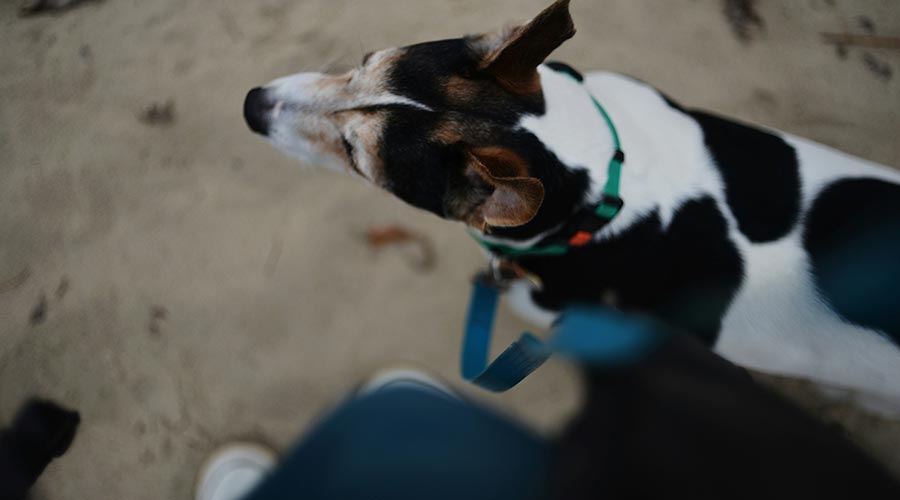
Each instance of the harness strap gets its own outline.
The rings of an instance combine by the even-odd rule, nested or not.
[[[611,220],[618,212],[622,206],[619,190],[621,177],[621,169],[625,159],[625,155],[621,148],[621,144],[618,132],[611,118],[606,110],[593,95],[589,93],[589,96],[595,107],[604,119],[611,133],[614,147],[614,154],[608,165],[608,177],[603,189],[603,198],[595,210],[595,214],[604,219]]]
[[[572,247],[581,247],[593,241],[595,234],[613,219],[619,212],[623,206],[623,201],[619,194],[622,168],[625,158],[618,132],[608,112],[591,93],[586,92],[610,131],[614,149],[613,155],[608,164],[607,171],[607,179],[601,193],[601,198],[596,206],[590,213],[592,220],[585,220],[571,236],[567,236],[558,243],[546,244],[537,244],[531,247],[521,248],[486,241],[481,234],[473,230],[469,231],[471,236],[487,250],[492,253],[512,258],[527,256],[557,256],[566,254]],[[581,84],[579,79],[567,72],[562,73]]]

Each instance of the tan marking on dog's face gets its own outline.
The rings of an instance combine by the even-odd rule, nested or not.
[[[383,174],[384,163],[379,150],[379,141],[382,136],[385,119],[385,113],[376,111],[348,111],[335,114],[334,118],[344,137],[351,146],[350,152],[341,146],[344,155],[353,155],[348,158],[349,166],[353,171],[377,185],[383,185],[385,179]]]
[[[439,144],[449,145],[456,144],[463,141],[465,135],[464,128],[460,124],[455,121],[450,120],[446,120],[437,126],[432,134],[432,140]]]
[[[524,224],[531,220],[536,214],[543,202],[544,188],[540,180],[527,176],[528,168],[523,159],[511,150],[499,147],[472,148],[466,155],[466,162],[463,175],[466,180],[465,184],[457,184],[455,191],[446,204],[447,215],[480,231],[488,231],[491,226],[502,227],[512,227]]]
[[[408,99],[393,95],[387,89],[386,81],[394,63],[403,53],[403,49],[388,49],[371,54],[361,66],[339,75],[329,75],[314,73],[301,73],[276,80],[264,87],[276,102],[268,138],[276,147],[302,160],[336,170],[354,172],[378,184],[382,179],[381,168],[383,164],[378,149],[379,140],[383,127],[384,114],[378,111],[379,107],[397,104],[416,106]]]
[[[461,104],[467,104],[473,102],[477,97],[481,88],[479,83],[457,76],[451,76],[446,82],[444,86],[444,91],[449,101]]]
[[[520,156],[510,149],[493,146],[473,148],[471,152],[476,157],[483,163],[494,177],[504,178],[527,177],[529,174],[527,164]]]

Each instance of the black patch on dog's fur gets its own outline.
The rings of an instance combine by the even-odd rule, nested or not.
[[[545,63],[548,67],[558,72],[562,72],[567,74],[579,82],[584,82],[584,76],[579,72],[569,65],[565,63],[558,61],[552,61]]]
[[[455,191],[449,188],[465,185],[464,170],[466,162],[464,146],[439,144],[428,140],[434,130],[447,119],[446,114],[405,109],[388,114],[381,144],[388,190],[411,205],[430,211],[440,216],[448,216],[446,207]],[[491,228],[492,235],[513,239],[527,239],[553,228],[570,215],[583,203],[591,185],[587,170],[570,168],[562,164],[533,134],[490,123],[481,123],[468,136],[471,147],[494,146],[508,148],[524,159],[529,165],[529,174],[542,182],[545,194],[544,202],[534,219],[522,226],[510,228]]]
[[[737,249],[728,236],[728,224],[713,198],[705,197],[687,202],[678,210],[668,228],[663,228],[659,215],[655,213],[637,222],[624,231],[598,245],[573,249],[563,258],[522,258],[521,265],[541,278],[544,288],[533,295],[537,303],[550,310],[559,310],[571,303],[599,303],[609,292],[615,296],[619,305],[626,310],[648,311],[678,327],[694,333],[709,345],[714,344],[721,326],[721,321],[743,279],[743,262]]]
[[[790,232],[798,219],[800,208],[800,177],[797,157],[794,149],[779,137],[759,129],[701,112],[690,112],[703,129],[705,143],[724,180],[726,199],[742,233],[753,242],[759,243],[777,240]]]
[[[521,115],[526,113],[541,115],[545,112],[543,96],[524,96],[508,92],[489,75],[478,71],[480,59],[464,39],[451,39],[413,45],[405,48],[403,54],[395,63],[388,79],[388,85],[393,93],[412,99],[435,110],[464,112],[474,117],[511,124],[516,123]],[[473,83],[470,87],[474,94],[463,102],[453,100],[444,87],[453,76]]]
[[[586,169],[564,165],[534,134],[526,132],[507,133],[500,144],[508,145],[524,158],[529,164],[530,174],[543,183],[545,196],[541,207],[534,219],[522,226],[506,228],[492,228],[490,235],[515,240],[525,240],[552,229],[560,224],[586,202],[585,198],[590,190],[590,176]]]
[[[405,109],[400,112],[388,112],[380,145],[385,164],[386,188],[408,203],[441,216],[448,216],[446,206],[453,201],[444,198],[460,191],[454,187],[464,185],[465,147],[502,147],[511,150],[528,164],[529,175],[541,181],[545,194],[544,202],[534,219],[519,228],[491,228],[492,235],[513,239],[527,239],[558,225],[582,204],[590,186],[589,175],[585,169],[567,167],[532,134],[514,128],[524,114],[539,115],[544,113],[543,96],[524,96],[507,91],[492,78],[477,69],[480,59],[464,39],[452,39],[409,46],[395,63],[389,78],[389,86],[393,93],[412,99],[431,108],[430,112]],[[448,122],[461,132],[465,144],[440,144],[432,138],[437,130]],[[458,94],[446,91],[446,86],[452,79],[465,82]]]
[[[683,113],[688,113],[688,110],[664,92],[645,81],[632,75],[623,73],[617,73],[618,75],[632,80],[637,83],[644,85],[654,90],[664,101],[668,106]]]
[[[389,112],[380,146],[384,162],[385,188],[401,199],[414,206],[434,213],[439,216],[445,216],[444,205],[444,197],[448,190],[449,181],[454,165],[461,169],[464,161],[461,152],[449,147],[433,144],[427,138],[440,121],[437,114],[419,110],[406,109],[400,112]]]
[[[811,258],[816,286],[830,306],[848,322],[884,332],[900,345],[900,185],[874,179],[846,179],[831,184],[817,197],[808,214],[804,238],[804,245]]]

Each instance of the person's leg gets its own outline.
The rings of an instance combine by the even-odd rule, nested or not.
[[[446,387],[425,376],[412,376],[408,372],[375,379],[318,425],[246,500],[321,499],[459,500],[502,499],[512,498],[525,500],[543,498],[550,455],[547,444],[531,433],[504,419],[448,393]]]
[[[227,444],[217,449],[205,462],[198,475],[195,496],[196,500],[237,500],[245,497],[275,469],[277,458],[275,452],[258,443],[241,442]],[[437,395],[452,398],[457,397],[448,386],[420,371],[404,369],[396,369],[377,373],[363,384],[355,394],[359,397],[390,389],[402,388],[429,391]]]

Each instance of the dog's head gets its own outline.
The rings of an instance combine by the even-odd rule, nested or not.
[[[365,56],[359,67],[340,75],[301,73],[279,79],[250,91],[243,107],[248,124],[280,150],[311,163],[354,173],[389,191],[410,204],[449,219],[460,220],[480,230],[513,231],[527,225],[535,232],[561,220],[560,214],[572,209],[549,203],[551,193],[560,191],[564,174],[552,168],[559,162],[535,137],[517,125],[524,116],[543,115],[545,105],[538,65],[575,32],[566,0],[558,0],[528,23],[500,32],[376,51]]]

